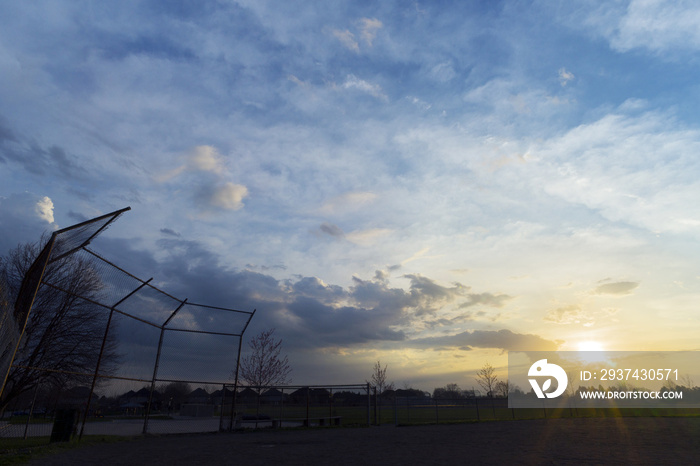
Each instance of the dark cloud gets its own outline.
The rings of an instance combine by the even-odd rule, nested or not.
[[[598,286],[593,292],[593,294],[604,295],[619,295],[617,296],[627,295],[631,294],[633,290],[639,286],[639,282],[620,281],[622,282],[609,283]]]
[[[345,236],[345,235],[342,229],[336,225],[325,222],[320,226],[320,230],[324,233],[337,238],[341,238]]]
[[[5,163],[9,161],[19,164],[28,172],[35,175],[49,175],[54,176],[59,175],[71,179],[82,177],[87,171],[77,163],[74,156],[69,155],[63,148],[53,145],[46,148],[33,141],[23,138],[15,133],[4,120],[0,117],[0,161]]]
[[[167,228],[163,228],[159,230],[162,234],[170,236],[179,237],[181,236],[180,233],[175,232],[174,230]]]
[[[167,237],[157,241],[159,260],[154,259],[154,252],[137,249],[134,241],[99,238],[94,249],[129,272],[144,278],[155,277],[151,283],[171,296],[146,288],[119,305],[119,309],[159,325],[167,320],[183,299],[188,301],[169,321],[168,328],[197,329],[218,332],[240,333],[249,315],[200,306],[204,305],[256,312],[245,336],[254,335],[264,329],[275,328],[279,338],[283,339],[285,351],[297,355],[316,350],[333,350],[368,345],[390,344],[394,347],[411,347],[432,348],[451,347],[469,349],[474,347],[531,350],[552,349],[557,345],[534,335],[521,335],[508,330],[466,332],[451,336],[410,340],[406,330],[426,325],[425,315],[437,315],[441,308],[455,305],[463,298],[471,299],[467,287],[458,283],[444,286],[427,277],[417,274],[405,275],[410,281],[409,290],[391,287],[388,272],[378,270],[371,279],[354,278],[349,287],[327,284],[316,277],[298,277],[284,281],[256,271],[229,267],[199,242],[185,240],[166,233]],[[194,335],[177,336],[167,334],[164,349],[173,362],[173,372],[179,367],[197,367],[200,374],[208,360],[200,356],[211,354],[213,359],[231,360],[220,356],[230,350],[233,341],[220,336]],[[149,348],[156,344],[151,331],[138,321],[122,319],[122,345],[131,358],[136,358],[141,348]],[[471,312],[456,316],[432,319],[433,325],[452,325],[473,319]],[[134,283],[117,279],[122,293],[135,289]],[[208,373],[221,375],[220,363]],[[500,296],[484,293],[473,296]]]
[[[507,351],[555,351],[558,347],[557,343],[533,334],[519,334],[506,329],[495,331],[475,330],[447,336],[416,339],[406,342],[407,346],[417,347],[440,348],[457,348],[463,350],[470,350],[473,348],[495,348]]]

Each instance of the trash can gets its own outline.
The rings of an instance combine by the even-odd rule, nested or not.
[[[50,442],[69,442],[74,433],[78,418],[78,409],[60,409],[56,411]]]

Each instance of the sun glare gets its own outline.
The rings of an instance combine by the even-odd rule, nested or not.
[[[581,342],[576,346],[578,347],[578,351],[584,351],[588,352],[593,351],[597,351],[599,352],[604,350],[603,346],[601,343],[594,341],[583,341],[585,342]]]

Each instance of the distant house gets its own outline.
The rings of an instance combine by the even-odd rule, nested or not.
[[[285,401],[288,395],[277,389],[271,388],[261,394],[260,399],[261,403],[270,404],[279,404]]]
[[[209,404],[211,401],[211,396],[204,389],[200,387],[191,392],[187,397],[187,404]]]
[[[307,401],[312,404],[328,404],[331,398],[331,394],[328,390],[321,388],[315,388],[303,387],[296,390],[289,395],[289,398],[292,403],[301,404],[305,404]]]
[[[250,388],[248,386],[236,394],[237,402],[248,403],[253,403],[257,401],[258,396],[257,392]]]

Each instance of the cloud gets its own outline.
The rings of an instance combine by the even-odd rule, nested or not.
[[[378,30],[382,28],[383,26],[382,22],[375,18],[363,18],[359,21],[360,25],[360,35],[362,39],[367,45],[371,47],[373,45],[373,41],[376,36]]]
[[[0,229],[3,233],[0,237],[0,255],[4,254],[10,249],[21,243],[31,243],[39,241],[42,233],[59,228],[54,222],[54,207],[53,202],[48,196],[39,196],[32,193],[26,192],[21,194],[12,194],[7,197],[0,197]]]
[[[372,228],[374,229],[358,230],[347,233],[345,236],[347,240],[355,244],[363,246],[369,246],[375,244],[381,239],[393,233],[393,230],[384,228]]]
[[[223,174],[224,168],[222,158],[215,147],[207,145],[201,145],[203,146],[198,146],[193,149],[189,156],[189,165],[193,168],[202,171],[218,174]]]
[[[162,233],[169,236],[180,237],[181,235],[173,230],[168,228],[161,228],[160,231]]]
[[[574,79],[574,74],[568,71],[564,68],[560,68],[558,72],[559,80],[562,87],[565,87],[568,83]]]
[[[88,172],[75,156],[68,154],[65,149],[57,145],[52,145],[44,147],[36,142],[16,133],[0,116],[0,163],[13,162],[21,166],[29,173],[40,176],[62,176],[72,180],[79,179]]]
[[[434,79],[440,82],[446,82],[450,81],[456,77],[457,75],[454,69],[453,63],[451,61],[447,61],[438,64],[431,68],[430,72],[430,76]]]
[[[369,47],[373,47],[373,42],[377,35],[377,31],[383,27],[383,23],[379,20],[375,18],[361,18],[357,23],[358,26],[360,39]],[[343,30],[337,29],[331,29],[331,34],[337,39],[348,49],[356,53],[360,53],[360,46],[355,34],[348,29]]]
[[[184,156],[185,163],[167,172],[156,177],[157,182],[166,182],[178,177],[189,172],[198,172],[209,173],[217,175],[223,175],[225,169],[223,159],[215,147],[207,145],[202,145],[195,147]]]
[[[458,307],[463,308],[479,305],[483,305],[491,307],[500,308],[504,306],[506,302],[512,299],[512,297],[505,294],[501,294],[495,295],[491,293],[480,293],[476,294],[468,294],[468,301],[464,303]]]
[[[343,31],[334,29],[330,32],[332,32],[333,36],[337,38],[345,47],[354,52],[359,52],[359,46],[358,42],[354,39],[354,34],[347,29]]]
[[[211,206],[217,207],[226,210],[238,210],[243,207],[243,199],[248,196],[248,189],[244,186],[228,182],[228,183],[214,187],[210,193],[208,201]]]
[[[564,325],[579,324],[585,327],[590,327],[594,325],[596,321],[602,318],[607,318],[612,316],[619,310],[612,308],[607,308],[594,311],[585,311],[578,305],[569,305],[550,310],[544,318],[545,321]]]
[[[320,230],[324,233],[337,238],[341,238],[344,237],[344,233],[342,229],[336,225],[325,222],[320,226]]]
[[[613,49],[623,52],[636,48],[644,48],[659,54],[677,51],[696,51],[700,46],[700,30],[696,27],[700,20],[700,7],[692,2],[669,2],[662,0],[631,0],[623,11],[615,2],[605,2],[597,9],[591,12],[584,24],[596,30],[609,40]]]
[[[54,217],[53,213],[54,207],[52,200],[48,197],[44,196],[36,203],[35,207],[35,211],[39,218],[49,223],[54,223]]]
[[[377,199],[377,194],[370,192],[361,191],[359,192],[349,192],[335,197],[328,201],[319,208],[319,212],[326,215],[344,213],[357,210]]]
[[[355,76],[351,74],[346,77],[346,81],[341,85],[341,88],[351,90],[357,90],[371,95],[376,98],[385,101],[389,99],[384,93],[380,85],[372,84]]]
[[[408,341],[407,345],[414,347],[445,348],[457,348],[463,350],[470,350],[474,348],[495,348],[507,351],[556,351],[559,345],[557,342],[547,340],[537,335],[516,333],[506,329],[502,329],[497,331],[481,330],[466,331],[458,334],[438,337],[421,338]]]
[[[635,289],[639,286],[639,282],[633,282],[623,281],[621,282],[609,283],[598,286],[592,293],[598,295],[615,295],[619,296],[630,295],[634,289]]]
[[[605,116],[596,121],[576,127],[559,137],[552,138],[541,145],[533,143],[528,152],[531,161],[532,181],[543,188],[546,193],[560,198],[570,203],[583,205],[612,222],[623,222],[655,233],[664,232],[679,233],[700,231],[700,205],[695,201],[700,195],[700,183],[692,174],[700,168],[696,153],[700,146],[700,132],[696,129],[686,128],[671,116],[658,112],[641,113],[628,105],[624,105],[616,112]]]

